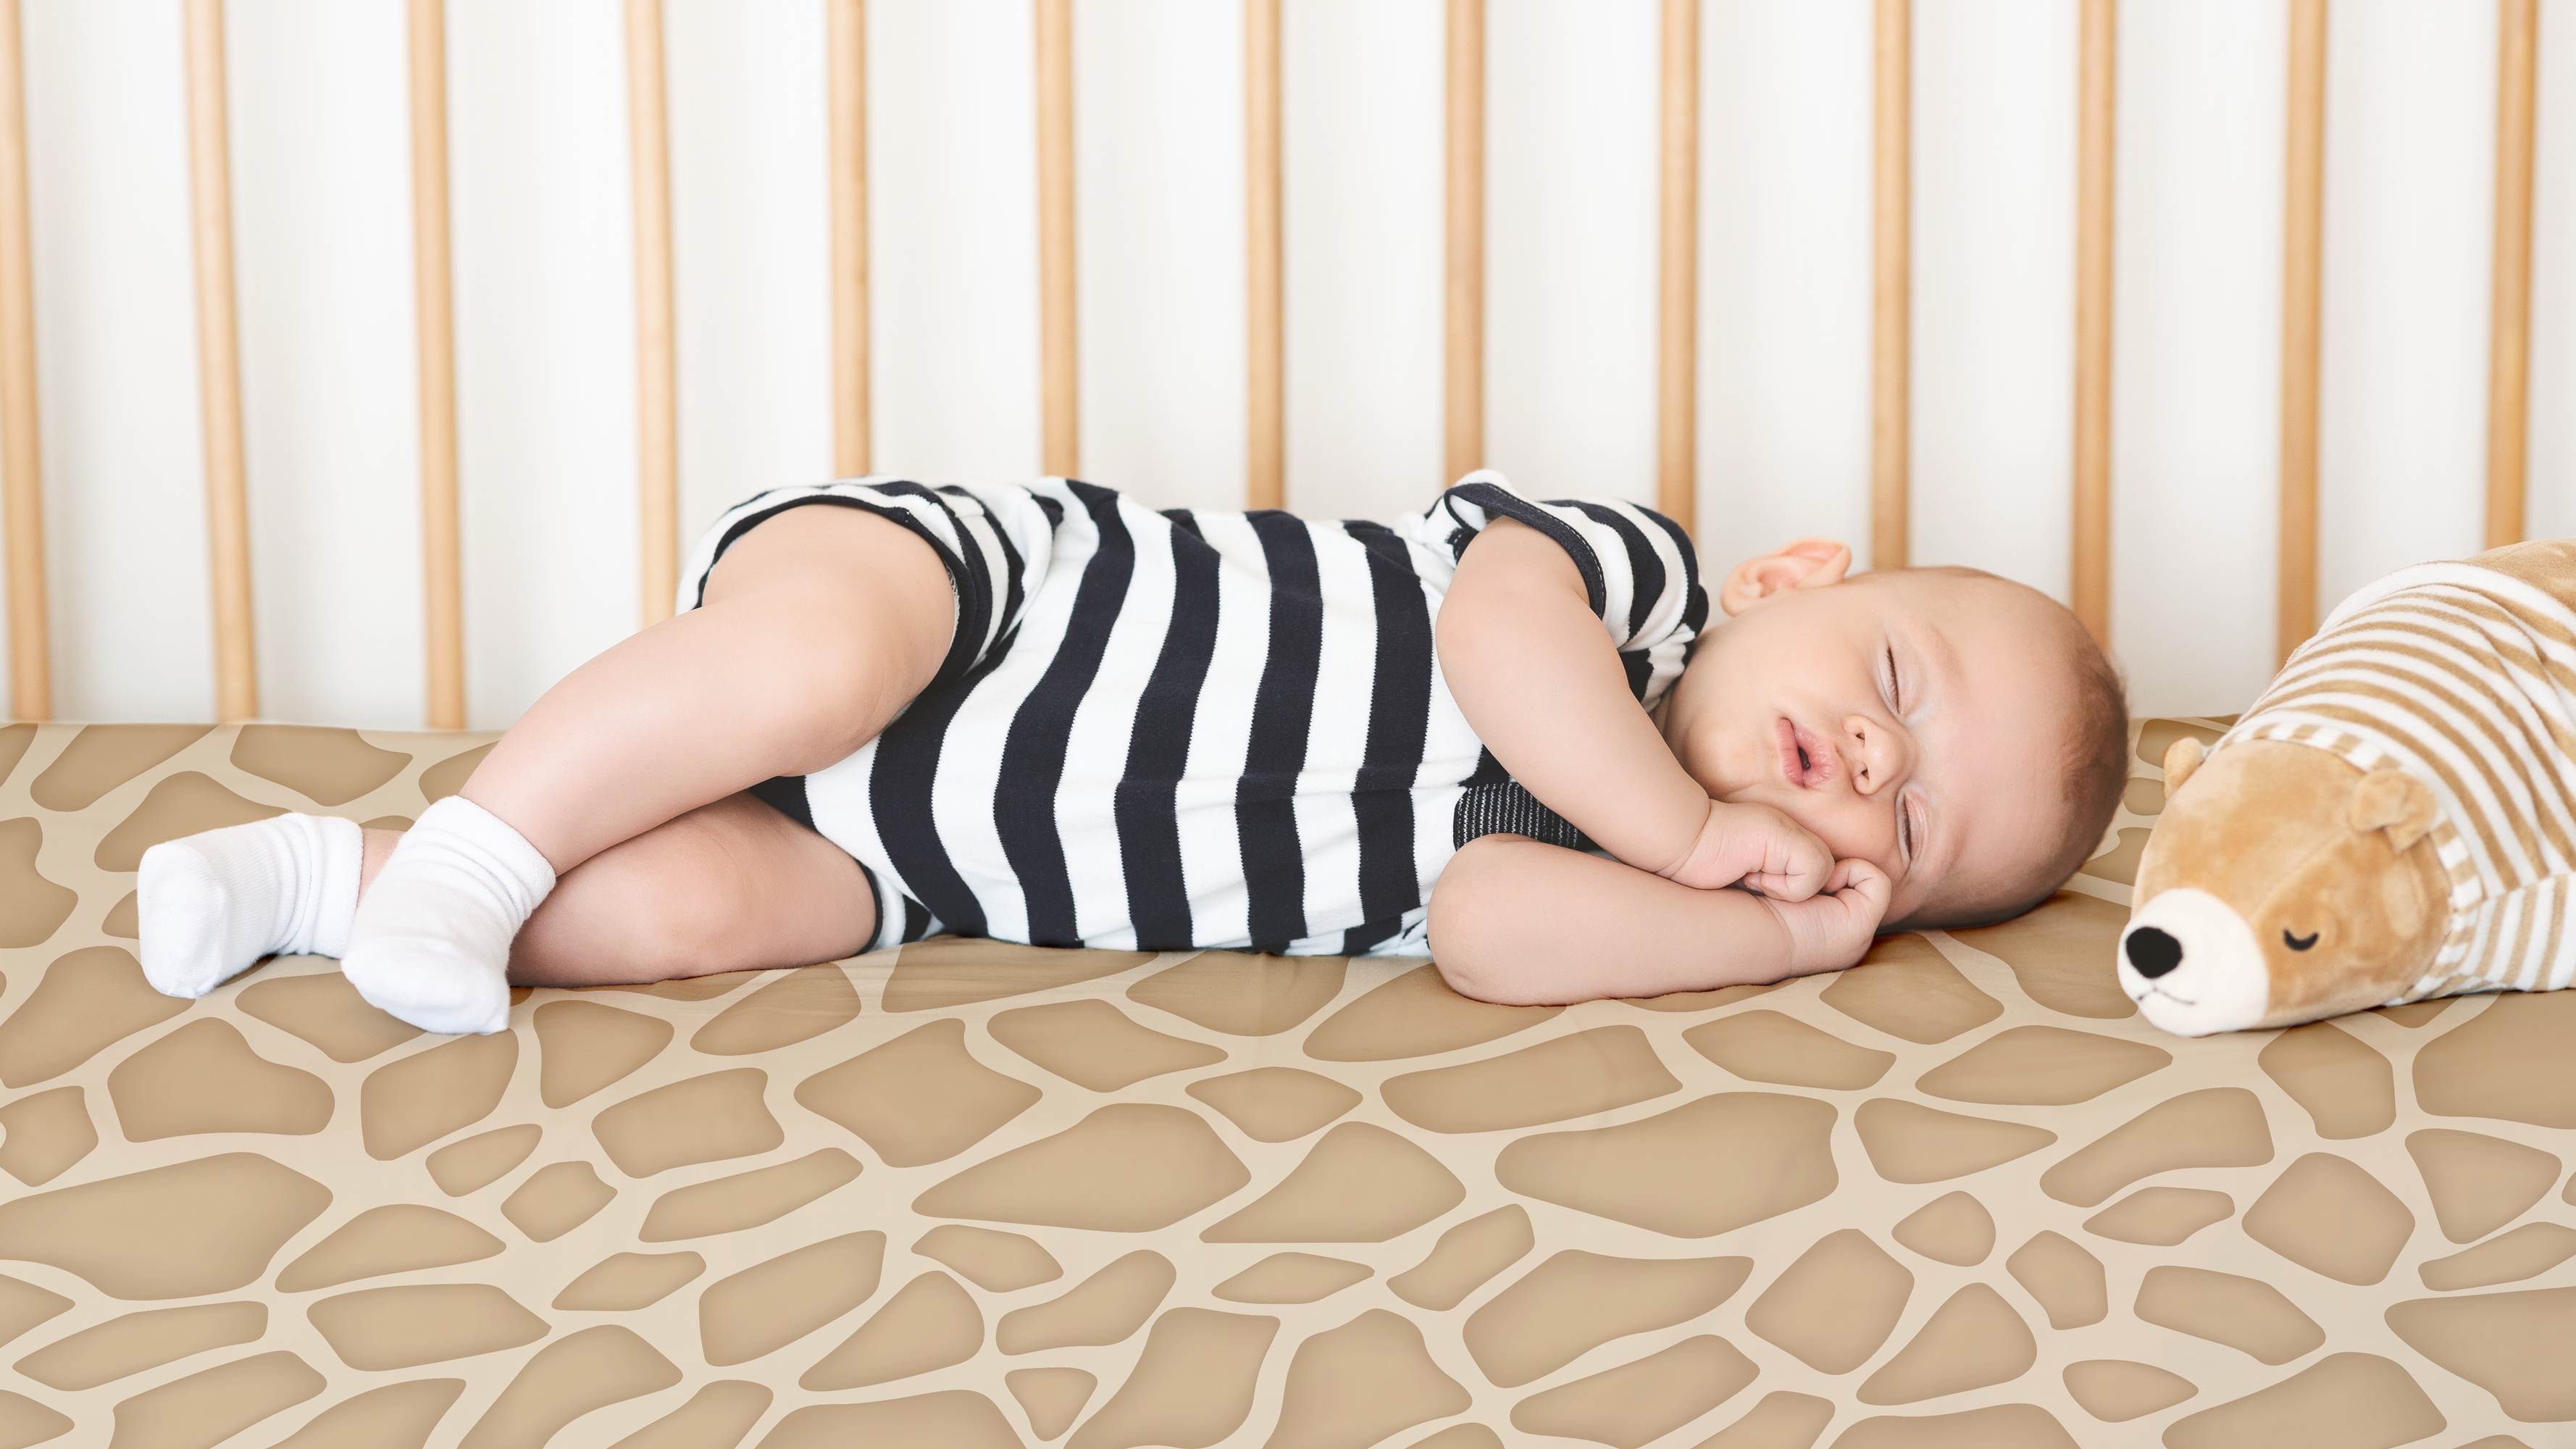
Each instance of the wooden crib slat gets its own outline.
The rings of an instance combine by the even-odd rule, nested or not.
[[[1877,0],[1874,27],[1872,482],[1871,568],[1906,567],[1910,554],[1911,0]]]
[[[872,470],[871,359],[869,272],[865,0],[830,0],[827,20],[829,68],[831,252],[834,442],[834,472],[839,477],[864,476]]]
[[[2099,645],[2110,643],[2111,501],[2111,398],[2115,165],[2118,0],[2082,0],[2079,49],[2075,396],[2074,400],[2071,595],[2072,608]]]
[[[2327,0],[2290,0],[2284,227],[2284,294],[2277,626],[2277,653],[2281,659],[2314,632],[2318,611],[2317,497]]]
[[[2537,0],[2499,0],[2499,55],[2487,485],[2484,542],[2490,549],[2523,540],[2526,531],[2527,421],[2537,66]]]
[[[192,209],[203,438],[207,490],[218,719],[225,722],[253,719],[259,714],[229,182],[223,0],[185,0],[185,29]]]
[[[11,673],[10,716],[25,722],[52,718],[49,636],[38,409],[22,35],[19,0],[0,0],[0,526],[6,529]]]
[[[1664,0],[1661,39],[1660,237],[1658,356],[1658,509],[1688,530],[1696,530],[1696,361],[1699,129],[1700,0]]]
[[[1282,110],[1279,0],[1245,0],[1247,384],[1247,508],[1284,508],[1284,295],[1281,142]]]
[[[1073,112],[1073,49],[1071,0],[1035,0],[1038,204],[1042,391],[1042,472],[1057,477],[1079,472],[1079,424]]]
[[[446,87],[444,0],[409,0],[409,36],[421,466],[428,727],[461,730],[466,722],[461,575]]]
[[[1486,33],[1484,0],[1448,0],[1446,33],[1445,332],[1444,382],[1444,486],[1484,464],[1485,214],[1485,79]]]
[[[678,576],[678,530],[675,330],[664,37],[661,0],[628,0],[625,8],[636,251],[639,453],[639,571],[641,623],[648,626],[671,616]]]

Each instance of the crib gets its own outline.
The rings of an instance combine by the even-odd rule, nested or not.
[[[1421,961],[1076,951],[945,938],[797,969],[514,997],[511,1031],[427,1038],[359,1001],[334,962],[286,957],[195,1003],[154,994],[134,961],[133,870],[151,843],[295,809],[398,828],[457,790],[521,698],[473,662],[510,646],[472,625],[477,578],[471,305],[450,146],[487,93],[451,79],[449,44],[480,23],[439,0],[354,7],[405,68],[418,681],[310,723],[312,662],[280,656],[321,635],[262,607],[263,553],[234,175],[242,28],[275,35],[278,7],[180,0],[174,43],[184,78],[207,693],[196,723],[95,717],[93,550],[58,563],[46,509],[80,513],[97,463],[75,429],[69,462],[41,449],[40,39],[78,28],[0,0],[0,527],[6,527],[12,717],[0,730],[0,1445],[2502,1446],[2576,1443],[2576,994],[2430,1000],[2285,1030],[2187,1041],[2156,1033],[2118,990],[2114,948],[2173,740],[2214,739],[2365,555],[2351,531],[2381,496],[2338,441],[2328,211],[2329,25],[2392,23],[2356,0],[2283,0],[2277,343],[2263,442],[2276,492],[2210,558],[2263,557],[2230,674],[2167,671],[2142,696],[2130,782],[2102,851],[2046,905],[2015,922],[1887,937],[1842,974],[1641,1001],[1516,1009],[1471,1003]],[[913,305],[883,259],[900,0],[766,8],[623,0],[633,601],[618,629],[666,617],[690,503],[675,35],[774,25],[814,60],[819,190],[811,439],[832,473],[911,465],[887,309]],[[1338,502],[1297,411],[1336,405],[1294,352],[1297,64],[1321,55],[1319,2],[1151,8],[1043,0],[1024,15],[1033,129],[1026,438],[1048,474],[1130,445],[1083,390],[1117,385],[1084,335],[1128,324],[1085,306],[1081,188],[1117,184],[1077,144],[1080,26],[1203,25],[1222,9],[1239,97],[1239,429],[1214,507]],[[1851,0],[1850,464],[1818,490],[1876,566],[1956,561],[1955,493],[1917,484],[1942,397],[1919,334],[1949,303],[1926,295],[1919,93],[1963,52],[1940,0]],[[2158,43],[2114,0],[2050,0],[2063,32],[2072,243],[2052,582],[2099,639],[2169,660],[2209,616],[2158,612],[2214,565],[2140,558],[2193,537],[2129,488],[2155,459],[2121,451],[2122,84]],[[1712,401],[1712,123],[1742,99],[1705,83],[1762,5],[1682,0],[1603,7],[1573,24],[1626,25],[1651,188],[1632,220],[1632,468],[1621,484],[1698,535],[1704,551],[1739,541]],[[1409,497],[1507,457],[1521,274],[1493,144],[1529,98],[1496,82],[1537,5],[1452,0],[1385,20],[1441,67],[1413,78],[1438,96],[1436,405],[1407,423]],[[2475,396],[2482,486],[2433,489],[2459,553],[2556,525],[2549,274],[2533,267],[2543,66],[2538,0],[2473,7],[2492,85],[2491,216]]]

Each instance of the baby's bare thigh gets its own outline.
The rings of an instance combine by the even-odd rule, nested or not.
[[[782,511],[761,522],[731,544],[709,574],[704,598],[708,606],[753,593],[791,590],[809,603],[855,606],[875,625],[894,631],[908,651],[936,663],[948,646],[954,619],[954,592],[939,557],[926,540],[892,519],[857,508],[811,502]]]
[[[594,856],[564,875],[513,943],[509,979],[520,985],[575,986],[650,982],[727,971],[793,966],[836,959],[860,951],[875,933],[877,913],[859,865],[837,847],[749,794],[738,794],[692,811]]]

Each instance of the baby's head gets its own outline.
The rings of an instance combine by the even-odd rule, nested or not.
[[[1839,858],[1864,857],[1887,871],[1893,890],[1885,928],[1963,926],[2005,919],[2038,903],[2074,872],[2097,846],[2127,778],[2124,687],[2107,658],[2070,611],[2033,589],[1969,568],[1902,569],[1848,576],[1849,549],[1827,540],[1801,540],[1735,568],[1718,591],[1723,621],[1712,623],[1656,717],[1682,764],[1715,799],[1773,805],[1823,840]]]

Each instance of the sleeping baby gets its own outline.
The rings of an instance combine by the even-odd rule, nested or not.
[[[200,996],[271,952],[333,955],[367,1001],[432,1032],[504,1030],[511,985],[595,986],[831,960],[944,932],[1050,946],[1432,956],[1456,990],[1491,1002],[1548,1003],[1698,990],[1851,966],[1880,931],[1993,922],[2041,901],[2096,847],[2125,779],[2125,713],[2116,673],[2071,614],[2038,592],[1971,569],[1907,569],[1852,575],[1843,545],[1804,539],[1735,567],[1709,596],[1687,537],[1669,519],[1622,501],[1536,501],[1482,471],[1399,523],[1306,521],[1284,513],[1160,512],[1078,480],[941,488],[879,478],[765,492],[718,519],[688,560],[676,616],[622,641],[554,686],[505,734],[462,787],[401,834],[294,814],[153,846],[140,864],[140,952],[162,992]]]

